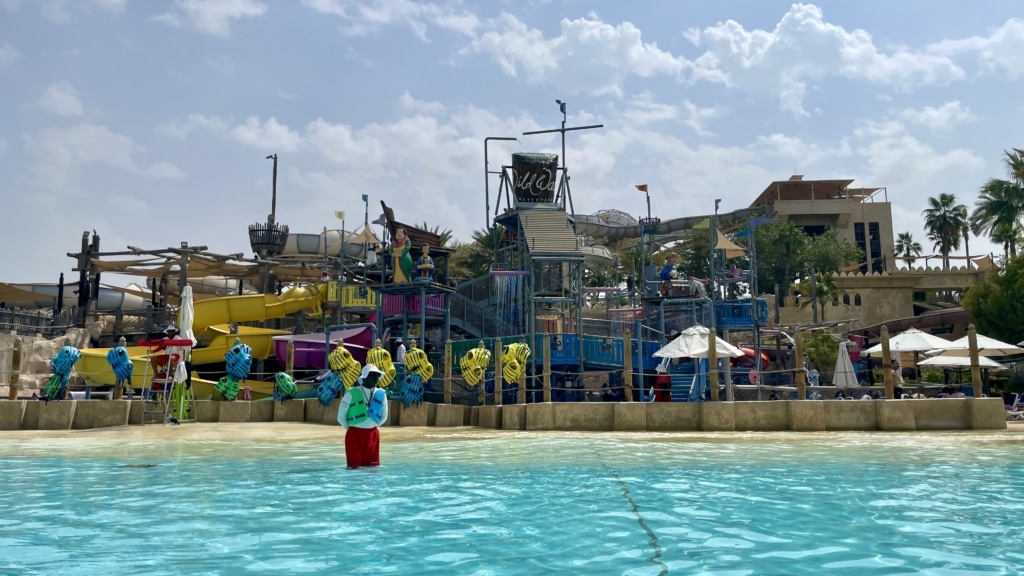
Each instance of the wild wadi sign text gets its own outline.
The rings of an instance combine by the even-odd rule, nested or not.
[[[558,177],[558,155],[541,153],[513,153],[512,157],[513,183],[514,193],[518,202],[535,203],[553,203]]]

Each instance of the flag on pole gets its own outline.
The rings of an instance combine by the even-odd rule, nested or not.
[[[362,194],[361,198],[364,203],[368,202],[368,195],[366,194]]]
[[[648,193],[648,185],[646,184],[643,184],[639,185],[635,185],[636,189],[642,192],[647,193]]]
[[[343,211],[335,211],[334,214],[337,219],[344,220],[345,218],[345,212]]]

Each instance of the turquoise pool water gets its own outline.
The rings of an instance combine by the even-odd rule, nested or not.
[[[0,476],[4,484],[0,513],[0,574],[455,574],[478,575],[590,574],[714,574],[718,575],[869,574],[989,575],[1024,573],[1024,451],[1020,436],[1004,434],[679,435],[539,434],[437,434],[420,441],[385,443],[381,469],[346,471],[340,444],[321,442],[272,443],[177,441],[118,443],[74,439],[9,441],[0,446]]]

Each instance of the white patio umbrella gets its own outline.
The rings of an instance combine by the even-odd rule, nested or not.
[[[194,313],[194,304],[192,287],[187,285],[181,290],[178,324],[180,339],[188,339],[192,341],[193,346],[198,343],[193,333]]]
[[[919,362],[919,366],[931,366],[949,368],[963,368],[971,366],[970,356],[954,355],[948,355],[943,353]],[[1008,367],[984,356],[979,356],[979,367],[995,370],[1002,370]]]
[[[998,356],[1007,356],[1019,354],[1024,354],[1024,348],[1007,343],[985,336],[979,334],[977,337],[977,344],[979,356],[997,357]],[[969,356],[969,346],[968,337],[965,336],[950,343],[950,347],[945,350],[938,350],[927,352],[930,356],[941,354],[945,356]]]
[[[948,350],[951,346],[951,342],[934,335],[923,332],[914,328],[911,328],[889,339],[890,350],[896,352],[924,352],[932,350]],[[882,355],[882,345],[880,343],[862,352],[866,355]]]
[[[696,325],[686,329],[677,337],[655,352],[652,356],[664,358],[707,358],[709,349],[709,337],[711,333],[709,329],[703,326]],[[742,350],[715,335],[717,357],[738,357],[746,355]]]
[[[840,342],[839,347],[836,364],[833,377],[833,385],[839,387],[853,387],[859,385],[849,354],[847,346],[851,342]]]

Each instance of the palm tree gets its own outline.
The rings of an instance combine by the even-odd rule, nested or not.
[[[966,206],[957,203],[956,195],[943,193],[936,198],[931,196],[927,201],[929,207],[922,212],[925,219],[925,227],[929,239],[934,242],[934,248],[938,249],[943,259],[943,268],[948,270],[950,252],[959,248],[960,240],[966,217]]]
[[[801,296],[800,301],[800,307],[805,307],[811,304],[813,300],[816,300],[821,313],[821,322],[826,322],[825,312],[825,308],[827,304],[838,300],[839,292],[833,274],[827,274],[815,273],[813,293],[811,283],[809,279],[798,284],[792,286],[792,290]]]
[[[966,206],[960,204],[959,208],[961,223],[961,235],[964,241],[965,249],[965,254],[968,270],[973,266],[970,258],[969,241],[970,230],[969,221],[969,217]]]
[[[452,240],[452,231],[449,229],[442,229],[439,225],[431,227],[427,222],[423,222],[419,228],[423,230],[439,236],[440,246],[442,248],[446,248],[448,243]]]
[[[898,234],[894,251],[897,256],[905,257],[908,267],[913,265],[915,258],[920,256],[923,250],[921,244],[914,240],[911,232],[903,232]]]
[[[1016,256],[1018,235],[1014,231],[1024,223],[1024,150],[1014,149],[1010,151],[1004,151],[1004,163],[1008,176],[1007,180],[991,178],[982,186],[973,212],[970,217],[970,225],[975,234],[987,233],[992,240],[1003,245],[1005,258]]]

